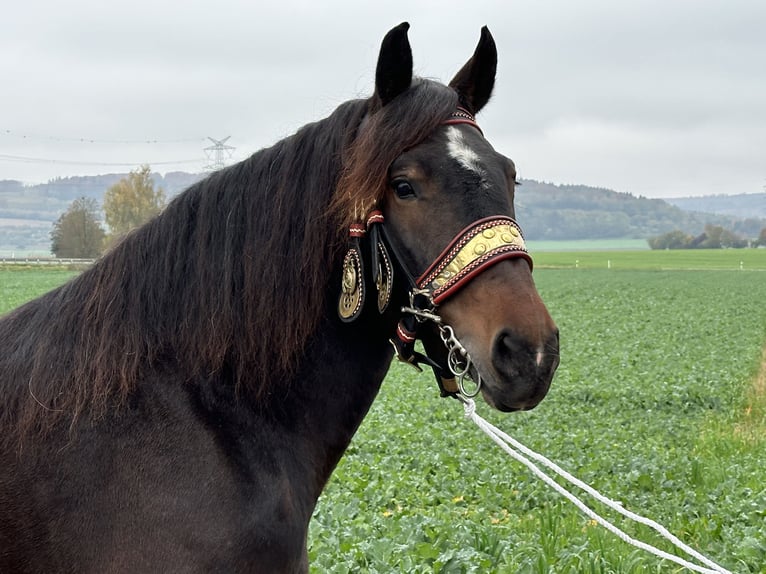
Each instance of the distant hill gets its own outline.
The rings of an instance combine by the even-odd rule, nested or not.
[[[713,195],[698,197],[683,197],[665,199],[668,203],[689,211],[696,211],[735,216],[745,218],[753,217],[760,218],[766,218],[766,193],[753,193],[751,194],[725,195]]]
[[[95,198],[99,203],[103,201],[104,191],[128,174],[121,173],[92,176],[58,178],[43,184],[28,186],[14,180],[0,180],[0,218],[24,219],[53,222],[64,212],[72,201],[80,197]],[[151,174],[156,187],[161,187],[165,190],[167,197],[171,197],[202,178],[205,174],[191,174],[183,172],[170,172],[164,175],[157,173]]]
[[[553,240],[631,238],[643,239],[677,229],[695,235],[701,233],[706,223],[721,225],[743,236],[755,238],[766,224],[766,194],[664,200],[639,197],[606,189],[575,185],[558,185],[526,179],[516,190],[516,214],[529,240]],[[32,251],[46,253],[50,245],[49,233],[52,224],[74,199],[84,196],[103,201],[104,191],[128,174],[106,174],[108,175],[59,178],[44,184],[28,186],[14,180],[0,180],[0,254]],[[153,174],[155,185],[163,188],[169,199],[205,175],[171,171],[165,175]],[[698,212],[698,208],[718,211],[714,214]]]
[[[721,225],[745,237],[757,237],[761,229],[766,226],[766,218],[745,218],[733,215],[713,214],[685,210],[660,199],[652,199],[606,189],[577,185],[559,185],[524,179],[516,191],[516,214],[528,238],[534,240],[594,239],[605,238],[646,238],[677,229],[695,235],[701,233],[706,223]]]
[[[123,174],[58,178],[43,184],[27,186],[16,180],[0,180],[0,256],[48,255],[50,247],[50,233],[53,223],[68,207],[73,200],[79,197],[91,197],[102,203],[105,190],[128,174]],[[205,174],[191,174],[183,172],[169,172],[163,176],[157,173],[151,175],[156,186],[163,187],[168,197],[172,197],[203,177]]]

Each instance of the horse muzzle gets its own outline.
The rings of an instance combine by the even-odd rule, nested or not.
[[[535,344],[507,328],[502,330],[495,336],[490,355],[491,373],[486,379],[482,390],[485,400],[494,407],[503,412],[532,409],[546,396],[559,361],[559,339],[558,330],[554,329],[542,343]]]
[[[440,307],[439,312],[444,321],[453,327],[457,339],[461,341],[472,363],[471,378],[481,381],[481,393],[490,405],[502,411],[528,410],[536,406],[546,395],[559,362],[559,332],[535,288],[529,266],[524,261],[517,258],[501,261],[483,271]]]

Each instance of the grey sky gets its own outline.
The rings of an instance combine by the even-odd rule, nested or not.
[[[455,2],[388,0],[381,3],[272,1],[102,2],[32,0],[5,5],[0,23],[0,178],[34,183],[58,176],[121,172],[146,162],[158,171],[200,171],[204,163],[205,136],[230,137],[236,161],[325,115],[345,99],[370,95],[379,43],[387,30],[405,19],[411,23],[410,36],[417,74],[447,81],[472,53],[482,25],[488,25],[498,44],[500,62],[494,98],[479,118],[490,142],[516,162],[521,177],[555,182],[589,184],[652,197],[761,192],[766,184],[766,3],[762,0],[675,0],[615,1],[520,0]]]

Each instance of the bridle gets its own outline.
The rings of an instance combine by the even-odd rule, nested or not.
[[[469,353],[457,338],[451,326],[445,324],[438,312],[438,306],[451,297],[475,277],[500,261],[511,258],[524,258],[532,269],[532,260],[526,248],[521,229],[513,218],[501,214],[480,219],[470,224],[457,234],[422,274],[416,277],[408,267],[390,236],[381,211],[376,209],[368,214],[365,224],[352,224],[349,233],[351,245],[343,263],[343,281],[339,306],[340,319],[349,323],[362,313],[365,298],[364,269],[360,240],[367,234],[370,239],[372,260],[371,264],[372,278],[378,292],[378,311],[382,314],[386,310],[392,289],[393,275],[392,257],[408,282],[408,304],[400,308],[401,316],[391,341],[398,359],[422,372],[421,364],[432,366],[442,396],[471,397],[478,395],[482,382],[477,370],[473,369]],[[415,350],[415,344],[427,323],[435,324],[446,352],[446,359],[441,361]],[[473,116],[466,109],[458,108],[443,124],[468,124],[481,131]],[[474,386],[470,391],[465,384],[465,379],[473,380]]]
[[[495,264],[505,259],[524,258],[532,269],[532,260],[526,249],[520,227],[513,219],[507,216],[493,216],[478,220],[465,228],[455,237],[423,274],[414,280],[383,226],[383,236],[409,283],[408,295],[409,305],[401,308],[402,316],[399,322],[392,342],[398,359],[417,368],[423,363],[433,367],[442,396],[454,396],[458,393],[466,397],[474,397],[481,389],[481,378],[477,371],[471,369],[472,363],[469,353],[457,338],[451,326],[445,324],[438,312],[438,307],[474,278]],[[446,365],[430,356],[419,353],[414,348],[420,332],[425,323],[434,323],[446,350]],[[473,391],[468,391],[464,383],[466,378],[474,381],[475,385]]]

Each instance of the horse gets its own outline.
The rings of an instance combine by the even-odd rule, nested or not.
[[[558,331],[534,286],[531,260],[514,213],[515,166],[488,143],[474,117],[491,98],[497,66],[497,46],[485,26],[472,56],[448,85],[414,76],[407,22],[387,32],[379,49],[373,96],[344,102],[328,116],[238,163],[213,173],[174,198],[156,218],[132,232],[77,278],[5,315],[0,328],[0,573],[308,572],[307,529],[317,498],[376,396],[394,356],[417,367],[431,366],[442,395],[460,398],[480,393],[489,405],[504,412],[534,408],[546,395],[559,360]]]

